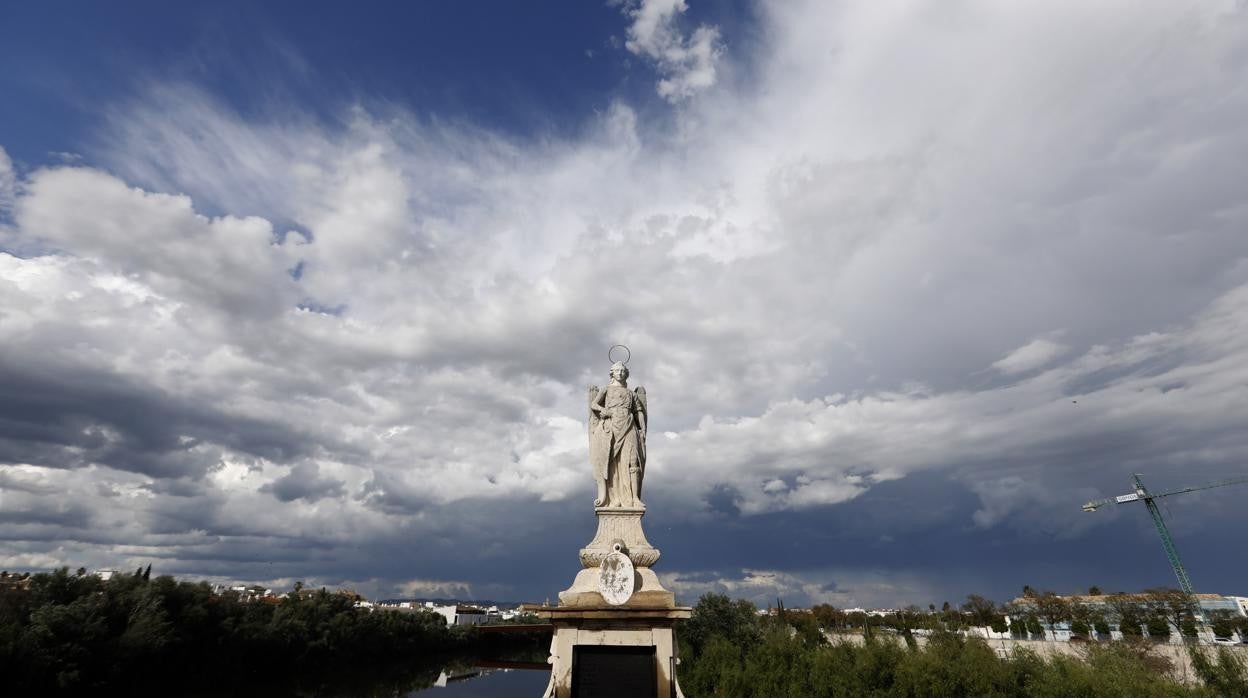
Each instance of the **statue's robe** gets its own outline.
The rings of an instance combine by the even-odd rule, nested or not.
[[[603,506],[632,506],[640,503],[639,493],[633,493],[630,472],[642,472],[644,468],[644,447],[638,423],[639,400],[633,391],[623,386],[609,385],[604,390],[605,394],[601,398],[604,416],[599,418],[591,412],[590,457],[595,479],[607,481],[607,501]]]

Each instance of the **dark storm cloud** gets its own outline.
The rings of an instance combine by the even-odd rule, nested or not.
[[[289,502],[298,499],[313,501],[327,497],[341,497],[345,491],[342,481],[320,477],[318,469],[314,464],[305,464],[301,463],[292,468],[288,474],[272,482],[261,487],[259,491],[270,493],[280,501]]]
[[[202,475],[220,460],[215,448],[222,447],[283,463],[306,452],[314,446],[303,436],[278,423],[232,417],[213,410],[210,405],[195,404],[112,374],[74,365],[40,365],[27,360],[18,366],[12,356],[0,357],[0,461],[30,463],[57,468],[76,468],[94,462],[159,478]]]

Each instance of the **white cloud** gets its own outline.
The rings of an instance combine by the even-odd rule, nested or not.
[[[1027,372],[1045,366],[1055,359],[1069,352],[1069,347],[1047,338],[1037,338],[1014,350],[1001,359],[993,363],[992,367],[1007,375],[1013,375]]]
[[[717,63],[722,52],[719,29],[713,26],[700,25],[686,38],[678,27],[679,16],[689,8],[685,0],[640,0],[639,4],[624,3],[624,11],[633,21],[627,31],[626,49],[633,54],[652,60],[663,77],[657,85],[658,94],[670,102],[680,102],[714,85],[717,78]]]
[[[424,579],[405,580],[396,585],[397,596],[412,598],[428,597],[445,598],[472,599],[474,597],[472,584],[463,581],[430,580]]]

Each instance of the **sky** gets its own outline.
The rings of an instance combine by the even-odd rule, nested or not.
[[[1083,513],[1083,501],[1130,492],[1132,472],[1157,491],[1248,475],[1248,5],[1218,0],[991,2],[621,0],[504,2],[0,3],[0,567],[14,571],[153,567],[153,573],[214,581],[352,588],[371,596],[544,601],[570,585],[594,528],[586,429],[586,388],[608,381],[608,346],[628,345],[632,384],[646,387],[650,409],[644,528],[662,555],[654,570],[685,604],[710,591],[766,603],[880,606],[957,602],[972,592],[1007,601],[1026,585],[1059,592],[1132,590],[1176,584],[1149,517],[1139,503]],[[1169,497],[1162,508],[1198,592],[1248,595],[1248,485]]]

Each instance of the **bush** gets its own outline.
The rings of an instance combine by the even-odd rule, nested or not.
[[[1248,664],[1225,647],[1218,647],[1214,660],[1210,658],[1206,650],[1195,645],[1189,645],[1188,650],[1194,671],[1204,684],[1217,695],[1226,698],[1248,698]]]
[[[999,658],[987,642],[946,632],[933,633],[924,649],[906,650],[894,635],[867,635],[859,645],[846,640],[811,645],[781,622],[764,623],[755,642],[744,644],[729,639],[752,635],[759,626],[756,618],[725,614],[726,598],[707,598],[704,619],[736,617],[742,627],[734,628],[731,623],[702,624],[699,652],[686,652],[679,669],[680,682],[689,698],[823,698],[861,696],[1098,696],[1211,696],[1204,687],[1185,686],[1175,681],[1171,664],[1149,642],[1086,644],[1082,657],[1059,655],[1047,660],[1025,649],[1016,650],[1010,659]],[[1242,666],[1209,661],[1206,682],[1216,695],[1242,696],[1230,691],[1241,683]],[[681,628],[682,647],[689,647]]]

